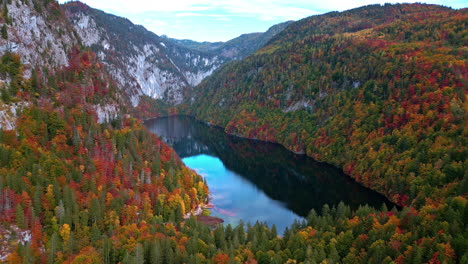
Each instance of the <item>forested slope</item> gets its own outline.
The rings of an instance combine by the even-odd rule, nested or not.
[[[411,5],[367,7],[342,14],[334,13],[301,21],[291,27],[258,53],[239,63],[232,63],[202,86],[202,94],[193,95],[194,104],[181,108],[201,118],[226,126],[227,132],[279,142],[296,151],[304,150],[317,158],[340,165],[359,181],[386,194],[407,207],[401,210],[375,209],[364,206],[354,211],[342,203],[334,209],[325,205],[319,216],[313,210],[304,222],[294,224],[282,235],[261,223],[211,228],[190,218],[184,221],[183,216],[206,201],[208,190],[201,177],[185,167],[173,151],[143,127],[139,121],[123,114],[131,110],[131,104],[94,53],[70,42],[64,63],[35,65],[39,69],[26,74],[21,54],[3,51],[0,61],[1,95],[2,108],[19,105],[10,129],[0,129],[0,261],[8,263],[262,263],[464,263],[468,261],[467,229],[468,209],[466,198],[466,104],[466,12],[431,6]],[[7,4],[39,16],[51,7],[61,24],[67,21],[54,0],[14,0],[4,2],[0,22],[8,22]],[[54,19],[43,19],[46,28],[54,28]],[[7,23],[7,39],[15,28]],[[211,105],[202,95],[213,100]]]
[[[468,192],[467,91],[468,69],[467,65],[468,51],[468,9],[456,10],[433,5],[405,4],[401,5],[368,6],[340,13],[336,12],[304,19],[293,24],[274,38],[268,45],[242,61],[228,64],[203,82],[180,109],[181,113],[187,113],[207,122],[225,127],[225,132],[246,137],[281,143],[289,149],[338,166],[360,183],[382,193],[395,202],[423,218],[432,218],[434,226],[422,227],[416,236],[426,237],[439,222],[455,228],[447,237],[460,262],[466,261],[466,226],[467,218],[466,196]],[[400,255],[396,261],[427,263],[429,258],[416,260]],[[406,248],[415,254],[415,244]],[[451,206],[461,201],[459,209]]]
[[[98,112],[107,107],[120,108],[129,104],[106,72],[104,66],[97,61],[95,53],[75,47],[69,55],[69,65],[57,69],[52,73],[25,79],[22,74],[23,70],[19,55],[7,53],[1,58],[0,75],[12,81],[2,89],[2,104],[12,104],[21,102],[25,105],[18,116],[14,130],[0,130],[0,230],[2,234],[0,250],[0,260],[9,263],[84,263],[116,263],[130,256],[138,244],[134,241],[155,240],[158,233],[174,229],[173,223],[180,223],[184,216],[196,209],[207,200],[208,190],[201,177],[184,166],[173,150],[153,135],[137,120],[130,117],[108,116]]]
[[[384,194],[401,205],[422,206],[432,199],[436,204],[451,196],[465,194],[467,186],[466,100],[468,71],[466,61],[468,55],[466,26],[468,15],[467,9],[457,11],[438,6],[415,4],[403,5],[369,6],[340,13],[335,12],[305,19],[291,25],[264,48],[242,61],[229,64],[203,82],[187,101],[186,112],[208,122],[223,126],[228,133],[280,143],[293,151],[306,153],[316,159],[337,165],[361,183]]]

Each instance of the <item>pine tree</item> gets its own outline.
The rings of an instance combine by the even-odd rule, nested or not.
[[[56,216],[58,220],[60,225],[64,223],[65,209],[64,205],[62,200],[60,200],[58,205],[55,210],[55,216]]]
[[[55,256],[57,251],[59,251],[60,247],[60,241],[59,236],[57,233],[53,233],[48,243],[48,248],[47,253],[48,251],[48,263],[50,264],[55,263]]]
[[[102,255],[104,263],[107,264],[111,263],[111,254],[112,244],[109,238],[104,234],[102,238],[103,244],[102,251]]]
[[[91,229],[91,231],[90,238],[92,242],[95,242],[101,239],[101,232],[96,223],[93,223]]]
[[[102,211],[101,206],[98,199],[96,198],[94,198],[91,203],[91,206],[89,212],[91,219],[94,223],[96,223],[102,219]]]
[[[19,204],[17,204],[15,212],[16,216],[16,223],[19,228],[26,228],[25,220],[24,211],[21,205]]]
[[[138,264],[144,264],[144,250],[142,244],[138,243],[135,250],[135,263]]]
[[[6,24],[4,24],[1,29],[1,34],[3,39],[7,40],[8,38],[8,33]]]
[[[216,246],[218,249],[222,249],[225,248],[226,245],[224,228],[221,223],[215,230],[214,233],[215,242]]]
[[[152,244],[151,246],[150,253],[150,263],[153,264],[161,264],[163,263],[163,259],[162,255],[161,246],[159,240],[155,240]]]
[[[277,233],[277,229],[275,224],[273,224],[270,232],[269,238],[270,240],[273,239],[277,238],[278,234]]]

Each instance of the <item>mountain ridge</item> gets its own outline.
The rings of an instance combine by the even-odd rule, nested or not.
[[[174,42],[187,47],[220,55],[221,56],[229,58],[231,60],[239,60],[251,54],[262,47],[276,35],[282,31],[295,21],[287,21],[271,26],[268,30],[264,32],[246,33],[225,42],[198,42],[186,39],[181,40],[169,38],[168,39]]]

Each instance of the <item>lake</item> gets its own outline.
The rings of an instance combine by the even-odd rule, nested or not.
[[[194,170],[205,178],[210,191],[211,203],[215,206],[211,210],[211,215],[224,219],[225,224],[231,223],[235,225],[241,220],[252,223],[257,221],[266,222],[271,226],[275,224],[280,234],[296,220],[303,220],[312,209],[320,212],[323,205],[336,206],[341,201],[355,209],[364,204],[379,208],[385,203],[389,209],[394,206],[383,196],[358,184],[339,169],[330,165],[318,162],[304,155],[297,155],[285,149],[281,145],[227,135],[222,129],[208,125],[186,116],[177,116],[154,119],[144,122],[148,129],[159,136],[167,143],[172,146],[188,167]]]

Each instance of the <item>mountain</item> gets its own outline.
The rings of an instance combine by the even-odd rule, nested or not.
[[[80,2],[69,2],[63,6],[76,31],[82,40],[84,45],[91,48],[107,66],[109,71],[121,87],[125,87],[125,92],[131,97],[134,107],[138,104],[140,95],[145,95],[155,98],[159,98],[175,104],[181,102],[185,90],[196,85],[205,77],[210,74],[224,62],[222,58],[206,53],[176,45],[148,31],[143,27],[132,23],[127,19],[108,14],[90,7]]]
[[[0,42],[0,54],[1,58],[0,77],[2,99],[3,103],[0,108],[0,128],[10,130],[15,129],[18,115],[23,110],[40,101],[43,103],[62,100],[66,98],[69,104],[76,99],[68,93],[72,90],[64,87],[66,83],[75,82],[64,73],[80,69],[80,83],[74,84],[75,96],[87,93],[87,97],[82,101],[84,109],[93,109],[101,122],[125,113],[128,103],[126,98],[110,85],[112,81],[103,67],[91,54],[76,49],[80,43],[80,39],[69,22],[59,4],[54,1],[3,1],[1,19],[0,19],[2,35]],[[106,90],[106,99],[98,95]],[[78,87],[83,87],[79,91]]]
[[[334,12],[304,19],[290,25],[270,41],[268,45],[243,60],[226,65],[200,84],[187,99],[185,112],[210,123],[224,127],[226,132],[246,137],[281,143],[289,149],[338,166],[362,184],[382,193],[400,205],[424,207],[428,200],[441,201],[467,192],[466,159],[468,152],[466,134],[466,82],[468,78],[466,44],[468,9],[454,10],[441,6],[418,4],[372,5],[344,12]]]
[[[126,115],[131,107],[129,99],[107,71],[97,54],[81,46],[81,41],[57,2],[49,0],[2,1],[0,8],[0,26],[2,35],[0,55],[0,115],[2,123],[0,137],[0,263],[98,263],[117,263],[123,261],[123,254],[128,254],[127,243],[136,237],[124,233],[132,229],[147,238],[151,236],[156,239],[155,232],[148,229],[164,223],[181,223],[183,219],[198,211],[207,200],[208,190],[201,177],[187,168],[170,148],[142,125],[141,121]],[[118,237],[125,239],[123,247],[114,245],[112,241]]]
[[[233,59],[239,59],[253,52],[266,43],[269,39],[287,26],[289,22],[284,23],[274,26],[264,33],[246,34],[225,43],[200,43],[188,40],[177,40],[158,36],[139,25],[135,25],[127,19],[108,14],[79,2],[68,2],[63,6],[76,31],[83,41],[84,45],[92,49],[108,67],[109,71],[121,87],[125,87],[125,92],[131,97],[134,106],[138,105],[141,94],[164,101],[170,104],[179,104],[183,99],[186,92],[197,85],[206,77],[223,64]]]
[[[33,69],[38,68],[48,68],[52,69],[56,67],[68,64],[68,53],[79,41],[67,19],[63,16],[63,12],[58,4],[54,1],[50,1],[46,4],[41,3],[34,1],[15,1],[15,4],[7,4],[3,0],[2,27],[2,37],[0,40],[0,53],[11,52],[20,54],[24,68],[26,77],[30,76]]]
[[[262,47],[277,34],[284,30],[289,25],[293,23],[293,21],[287,21],[270,27],[266,32],[258,33],[250,33],[242,35],[226,42],[197,42],[190,40],[178,40],[169,38],[171,41],[180,45],[193,49],[212,53],[218,56],[227,58],[229,60],[239,60],[253,53]]]
[[[264,48],[240,61],[227,64],[195,89],[182,94],[185,101],[176,108],[158,104],[151,105],[173,113],[190,113],[212,123],[223,125],[229,133],[281,143],[291,149],[340,166],[359,182],[383,193],[403,206],[401,210],[363,206],[355,210],[341,203],[336,207],[325,205],[319,213],[312,210],[304,221],[294,223],[279,237],[275,228],[262,223],[210,227],[197,220],[209,195],[203,178],[185,166],[175,152],[144,128],[141,121],[124,114],[132,112],[130,100],[147,101],[139,86],[125,92],[112,59],[118,48],[131,44],[129,62],[143,57],[140,47],[147,47],[152,58],[172,44],[152,44],[139,33],[142,29],[116,17],[118,29],[105,33],[94,16],[82,16],[83,28],[96,29],[98,33],[78,33],[58,4],[52,0],[3,0],[0,6],[0,80],[0,119],[8,121],[0,130],[0,262],[5,263],[377,263],[468,263],[467,144],[466,139],[467,11],[420,4],[369,6],[341,13],[335,12],[298,21],[271,39]],[[154,64],[165,67],[166,77],[183,84],[183,64],[177,65],[175,52],[188,49],[175,46]],[[97,44],[87,47],[82,36],[98,36]],[[113,43],[121,29],[132,31],[117,44]],[[161,98],[177,103],[179,96],[168,93]]]

